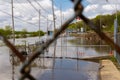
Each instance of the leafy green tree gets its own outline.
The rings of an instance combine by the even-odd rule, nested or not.
[[[22,29],[21,33],[21,37],[26,38],[27,36],[27,30],[26,29]]]
[[[69,24],[69,27],[67,28],[72,29],[77,29],[77,27],[75,23]]]
[[[8,38],[10,38],[12,34],[12,30],[11,26],[7,25],[8,26],[5,26],[4,32],[5,30],[4,35]]]
[[[33,32],[29,32],[30,36],[32,37],[39,36],[39,32],[40,34],[40,36],[44,36],[45,33],[44,32],[40,30],[41,31]]]
[[[4,29],[0,29],[0,34],[4,35],[5,37],[5,30]]]
[[[92,19],[91,19],[94,24],[98,27],[100,28],[98,29],[102,29],[104,31],[108,31],[113,32],[114,30],[114,21],[116,17],[116,13],[113,14],[109,15],[111,14],[103,15],[99,15]],[[78,21],[80,22],[74,23],[69,24],[69,27],[67,28],[72,29],[77,29],[75,28],[80,29],[81,27],[85,27],[87,31],[91,30],[89,26],[87,25],[83,25],[85,26],[81,25],[84,24],[83,21]],[[120,32],[120,12],[117,12],[117,17],[118,15],[117,20],[118,18],[118,24],[119,28],[118,28]],[[77,28],[76,26],[77,23]],[[101,23],[101,27],[100,25]]]
[[[39,36],[39,32],[40,34],[40,36],[44,36],[45,32],[41,31],[35,31],[37,32],[33,31],[35,32],[29,32],[25,29],[22,29],[22,31],[15,31],[16,38],[21,38],[32,37]],[[3,30],[1,27],[0,32],[0,33],[7,37],[8,38],[13,38],[11,37],[12,35],[12,30],[11,26],[5,26],[5,28]]]
[[[45,33],[44,32],[40,30],[41,31],[37,31],[38,36],[39,34],[40,32],[40,36],[44,36]]]

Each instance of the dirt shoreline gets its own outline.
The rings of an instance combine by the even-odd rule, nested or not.
[[[87,32],[85,33],[78,33],[80,34],[75,33],[69,34],[72,36],[78,37],[82,37],[87,39],[91,39],[89,40],[94,39],[100,39],[100,37],[94,32]],[[105,32],[106,35],[112,39],[113,39],[113,33],[109,32]]]

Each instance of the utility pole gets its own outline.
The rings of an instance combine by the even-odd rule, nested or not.
[[[40,39],[40,14],[41,16],[40,8],[39,10],[39,41]]]
[[[61,27],[62,25],[62,2],[60,6],[60,10],[61,20]]]
[[[56,51],[56,47],[57,41],[55,39],[54,48],[53,61],[53,69],[52,73],[53,71],[52,76],[53,76],[52,79],[54,80],[54,73],[55,61]],[[54,1],[52,0],[52,8],[53,16],[54,28],[54,33],[53,38],[55,35],[55,28],[56,30],[55,25],[55,20],[54,7]]]
[[[15,46],[15,32],[14,29],[15,31],[14,26],[14,12],[13,7],[14,9],[13,4],[13,0],[11,0],[11,7],[12,19],[12,33],[13,37],[12,35],[13,39],[13,43]],[[14,73],[15,75],[14,68],[15,70],[14,65],[14,56],[12,54],[12,80],[14,80]]]
[[[12,31],[13,35],[12,33],[13,37],[13,44],[15,44],[15,32],[14,29],[15,31],[14,26],[14,12],[13,7],[14,9],[13,4],[13,0],[11,0],[11,5],[12,17]]]
[[[55,23],[55,18],[54,7],[54,1],[52,0],[52,8],[53,16],[54,28],[54,36],[55,34],[55,28],[56,30]]]
[[[47,17],[47,38],[48,36],[48,15]]]
[[[46,39],[46,43],[48,40],[48,34],[49,36],[48,31],[48,15],[47,18],[47,27],[46,34],[47,32]]]
[[[61,27],[62,25],[62,2],[60,5],[60,10],[61,22]],[[61,37],[61,58],[63,56],[62,53],[62,34]]]
[[[117,35],[118,31],[118,26],[117,13],[117,3],[116,5],[116,19],[114,21],[114,43],[118,44],[117,36],[119,35]],[[118,54],[115,50],[114,52],[114,55],[117,59],[118,61],[117,55],[118,57]]]

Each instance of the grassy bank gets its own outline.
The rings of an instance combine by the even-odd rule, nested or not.
[[[116,58],[113,56],[112,55],[109,59],[112,61],[119,71],[120,71],[120,67],[119,63],[118,63]]]

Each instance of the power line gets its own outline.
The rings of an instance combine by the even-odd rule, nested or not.
[[[39,10],[32,4],[30,0],[27,0],[31,6],[32,7],[39,13]],[[43,15],[40,16],[45,18],[47,18]],[[18,2],[19,4],[18,0],[16,0]],[[51,21],[53,20],[48,20]],[[38,2],[37,1],[37,3],[38,3]],[[42,6],[41,5],[41,7],[42,7]]]
[[[26,23],[29,24],[36,26],[39,26],[32,23],[26,21],[20,18],[15,16],[14,18]],[[38,12],[39,10],[32,4],[30,0],[27,0],[31,6],[32,7]],[[2,10],[0,10],[1,12],[6,14],[10,16],[13,16],[11,14],[6,12]],[[40,16],[43,17],[47,19],[49,18],[47,18],[43,15]],[[49,20],[47,21],[52,21],[53,23],[53,20]],[[26,8],[26,7],[27,6],[23,7]],[[20,6],[19,2],[18,3]],[[15,0],[17,1],[19,0]],[[15,9],[15,6],[14,7]],[[22,10],[23,10],[23,9],[22,8]],[[34,11],[33,10],[33,12],[34,12]]]
[[[40,11],[34,6],[30,0],[27,0],[31,6],[32,7],[38,12]],[[40,5],[40,3],[35,0],[34,0],[42,9],[43,10],[48,13],[51,14],[49,12]],[[42,17],[47,18],[43,15],[40,16]],[[15,1],[18,3],[20,3],[18,0]],[[25,9],[26,8],[27,10],[27,7],[23,5]],[[51,21],[53,20],[49,20],[47,21]],[[32,17],[34,17],[33,15]],[[21,4],[19,4],[19,5],[20,5]],[[34,11],[33,10],[33,12],[34,12]]]
[[[30,0],[27,0],[32,7],[38,12],[40,11],[32,4]]]
[[[43,8],[39,2],[36,1],[38,0],[34,0],[42,9],[43,10],[48,13],[50,13],[45,9]]]
[[[10,2],[4,1],[2,2],[6,2],[10,4],[12,3]]]
[[[16,17],[15,18],[27,23],[30,24],[37,26],[37,25],[34,24],[21,19],[22,18]],[[38,12],[40,11],[32,4],[30,0],[27,0],[32,7]],[[0,11],[6,14],[11,16],[12,15],[8,13],[1,10]],[[45,16],[41,15],[41,17],[47,18]],[[51,21],[53,20],[48,20]],[[15,0],[17,1],[19,0]],[[19,2],[18,1],[18,3],[19,3]]]
[[[32,4],[30,0],[27,0],[32,7],[39,13],[39,10]],[[43,15],[40,16],[45,18],[47,18]],[[51,21],[53,20],[48,20]]]
[[[39,13],[39,10],[34,6],[30,0],[26,0],[31,6],[32,7]],[[47,17],[41,14],[41,17],[46,18],[47,18]],[[18,3],[20,3],[18,0],[15,1]],[[54,21],[52,20],[47,20],[50,21]],[[36,1],[38,4],[40,4],[38,2]],[[25,5],[24,8],[26,8],[27,9]],[[33,15],[30,16],[35,17]],[[44,7],[43,9],[45,10]],[[34,12],[33,10],[32,12]],[[35,1],[36,0],[34,0],[34,1]],[[8,3],[9,3],[9,2],[8,1]],[[21,4],[19,4],[19,5],[20,5]],[[41,6],[41,7],[42,7],[43,6]],[[48,11],[47,10],[47,12],[48,12]],[[39,6],[40,6],[40,5],[39,5]]]
[[[39,40],[40,38],[40,19],[41,13],[39,9],[39,11]]]
[[[15,44],[15,33],[14,20],[14,13],[13,4],[13,0],[11,0],[11,7],[12,19],[12,27],[13,39],[13,44]]]
[[[0,5],[3,5],[6,6],[4,5],[8,6],[10,4],[5,4],[1,3]]]
[[[22,6],[21,7],[17,7],[21,10],[22,10],[22,13],[26,11],[23,9],[27,8],[25,9],[29,9],[24,5],[22,5],[20,4],[19,0],[13,0],[17,2],[15,3],[19,3],[18,5]],[[5,1],[4,1],[2,2],[6,2],[10,4],[12,3]],[[14,9],[18,10],[17,9],[14,4]],[[36,17],[35,16],[31,14],[32,17]],[[22,8],[23,6],[24,8]],[[32,12],[34,12],[33,10]]]
[[[21,8],[19,8],[21,10],[25,12],[25,10],[23,10],[23,6],[24,8],[28,9],[25,5],[21,5],[20,2],[18,0],[16,0],[17,3],[19,3],[20,6],[21,6]],[[31,15],[32,17],[34,17],[34,15]],[[32,11],[33,13],[34,11]],[[22,9],[21,9],[22,8]]]
[[[36,26],[38,26],[34,24],[21,19],[21,18],[15,16],[14,18],[15,18],[22,21],[23,22],[25,22],[32,25]],[[4,11],[0,10],[1,12],[6,14],[10,16],[12,16],[12,15]]]

